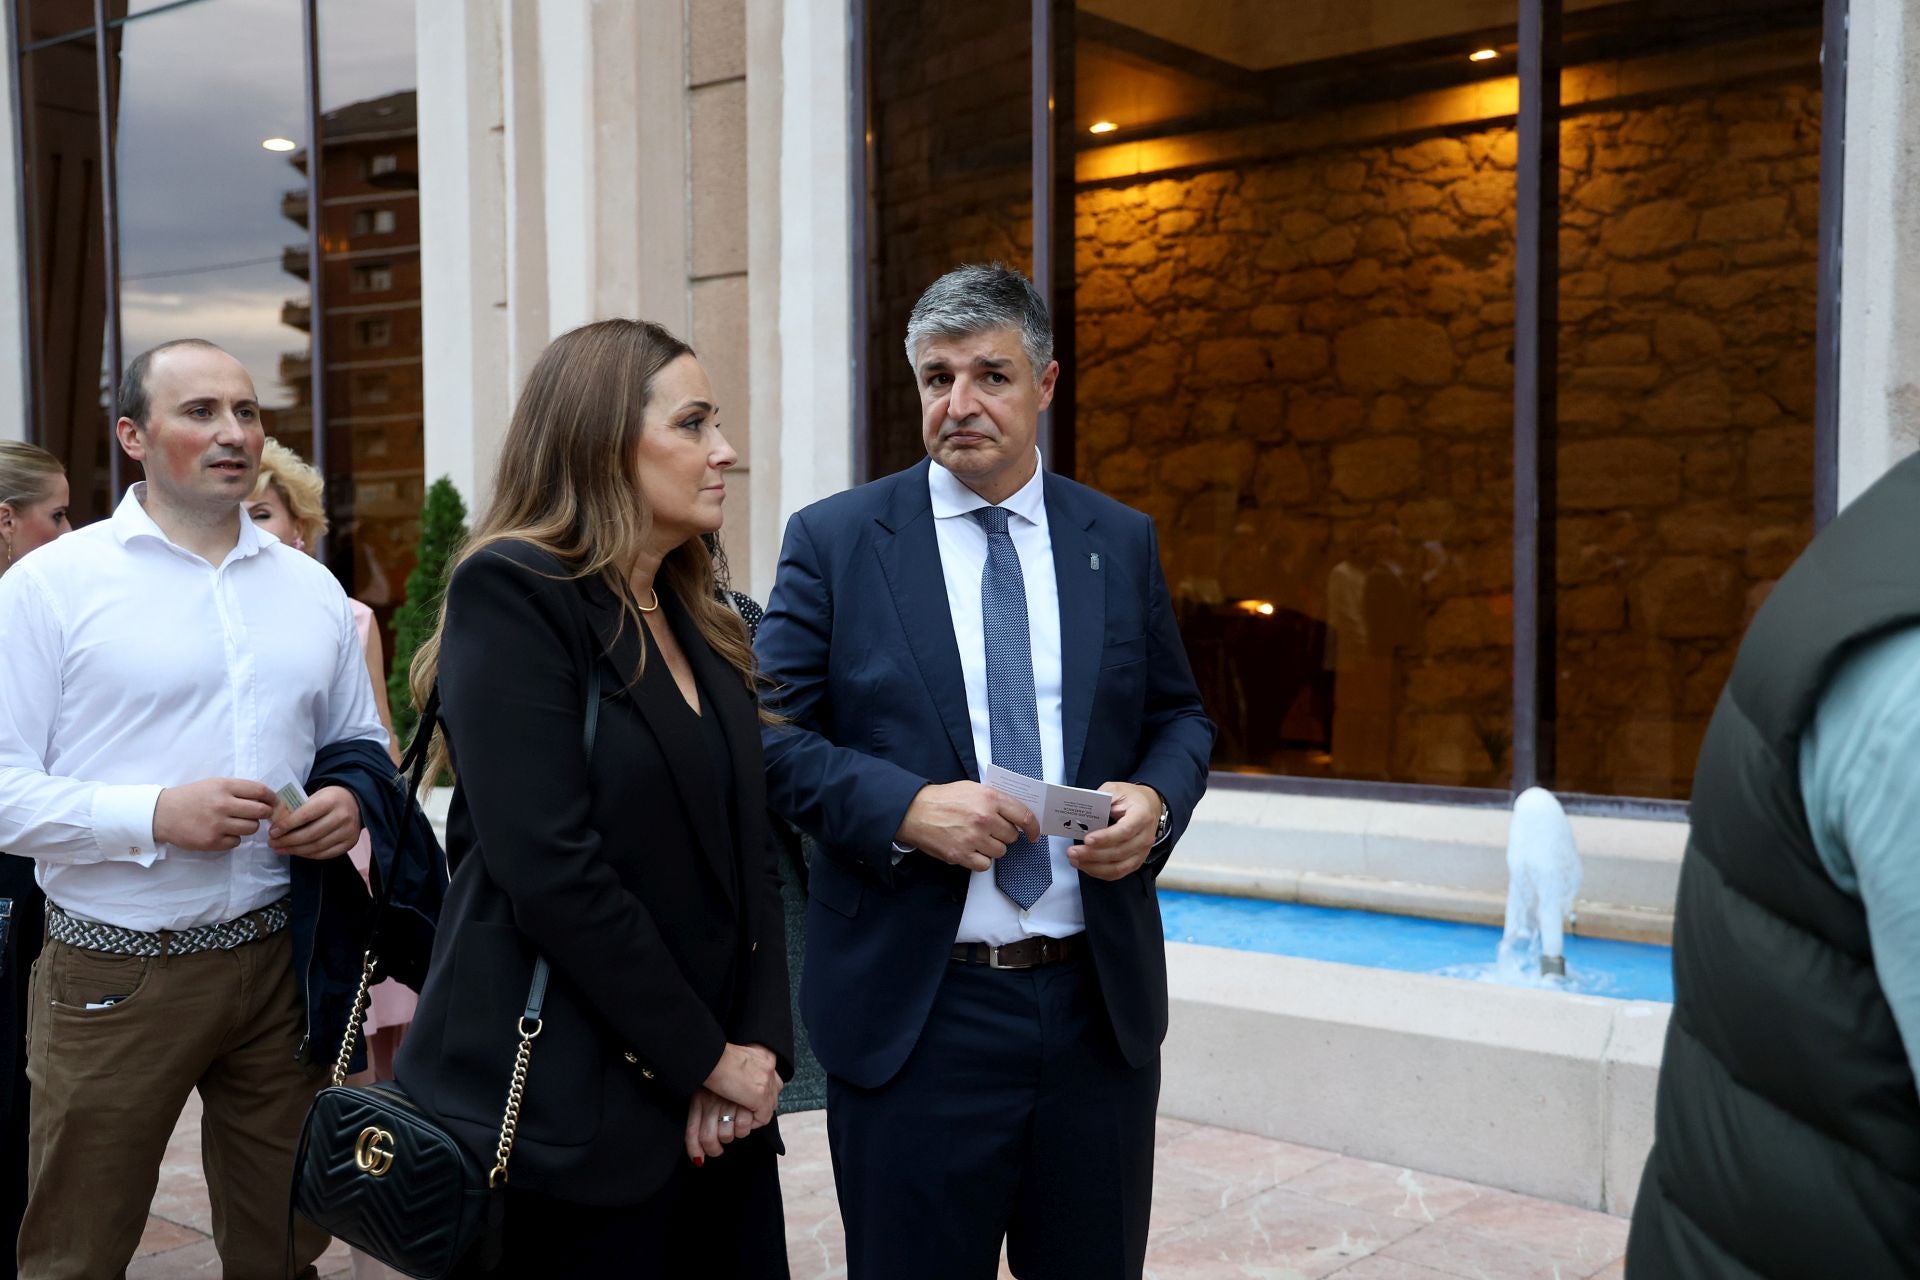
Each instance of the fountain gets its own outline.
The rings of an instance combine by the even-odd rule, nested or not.
[[[1504,933],[1499,945],[1499,970],[1512,975],[1528,975],[1533,967],[1527,962],[1537,955],[1539,975],[1565,976],[1564,933],[1574,914],[1574,905],[1582,879],[1581,863],[1567,815],[1553,793],[1535,786],[1522,792],[1514,801],[1507,851],[1509,882]]]

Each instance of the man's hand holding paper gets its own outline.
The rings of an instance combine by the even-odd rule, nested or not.
[[[1149,787],[1127,782],[1108,782],[1097,791],[1051,784],[987,763],[982,781],[993,790],[1021,802],[1037,815],[1042,833],[1076,840],[1067,852],[1072,866],[1097,879],[1116,880],[1134,872],[1144,863],[1153,846],[1161,805],[1160,797]]]
[[[1131,874],[1142,866],[1153,848],[1163,801],[1152,788],[1136,783],[1109,781],[1099,790],[1111,796],[1110,825],[1089,833],[1081,842],[1068,850],[1068,862],[1086,874],[1100,880],[1116,880]]]
[[[1024,833],[1029,838],[1038,838],[1038,824],[1028,804],[966,779],[958,782],[925,786],[915,797],[895,838],[899,845],[972,871],[984,871],[1005,853],[1007,845]]]

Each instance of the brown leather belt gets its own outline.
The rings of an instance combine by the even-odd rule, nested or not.
[[[1058,963],[1074,958],[1082,949],[1082,938],[1078,935],[1066,938],[1035,936],[1013,943],[996,946],[980,943],[958,943],[952,948],[951,959],[956,962],[987,965],[992,968],[1022,970]]]

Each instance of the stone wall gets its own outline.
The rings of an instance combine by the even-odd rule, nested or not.
[[[1449,784],[1504,785],[1511,763],[1513,270],[1516,140],[1512,128],[1485,128],[1082,191],[1077,202],[1078,475],[1158,518],[1168,573],[1189,630],[1216,639],[1225,665],[1204,679],[1227,734],[1217,765]],[[1559,497],[1559,785],[1566,790],[1684,796],[1699,738],[1747,616],[1810,533],[1819,109],[1816,71],[1573,116],[1563,126]],[[1299,669],[1276,683],[1270,665]]]

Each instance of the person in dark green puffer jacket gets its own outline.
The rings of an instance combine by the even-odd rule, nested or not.
[[[1766,1277],[1770,1280],[1879,1280],[1920,1275],[1920,1101],[1913,1062],[1920,1045],[1920,458],[1892,469],[1816,538],[1757,613],[1710,725],[1698,765],[1674,927],[1675,1000],[1658,1092],[1655,1141],[1639,1191],[1626,1259],[1629,1280]]]

